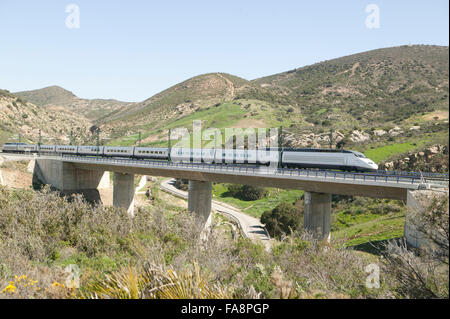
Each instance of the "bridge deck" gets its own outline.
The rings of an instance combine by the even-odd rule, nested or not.
[[[54,155],[34,155],[2,153],[2,156],[19,159],[44,159],[59,160],[71,163],[78,168],[158,176],[172,177],[203,181],[220,182],[257,185],[267,187],[302,189],[306,191],[361,196],[406,200],[407,189],[416,190],[423,181],[417,176],[411,176],[375,173],[362,173],[306,169],[284,169],[261,166],[243,165],[222,165],[202,163],[177,163],[154,160],[142,160],[127,158],[109,158],[69,155],[60,156]]]

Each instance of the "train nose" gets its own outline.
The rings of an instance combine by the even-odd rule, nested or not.
[[[368,163],[371,168],[377,170],[378,169],[378,165],[375,163],[371,161],[368,162]]]

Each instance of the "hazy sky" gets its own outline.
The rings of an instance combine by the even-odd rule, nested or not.
[[[373,49],[408,44],[425,44],[448,45],[448,0],[416,1],[411,0],[367,1],[356,0],[328,1],[273,0],[179,1],[96,1],[92,0],[54,1],[40,1],[0,0],[0,88],[12,91],[30,90],[52,85],[62,86],[82,98],[113,98],[126,101],[141,101],[177,83],[199,74],[213,72],[226,72],[249,80],[330,59]],[[368,28],[365,23],[368,16],[374,17],[375,11],[365,12],[370,3],[379,7],[379,28]],[[76,11],[65,12],[68,4],[76,4],[79,9],[79,28],[70,28],[65,25],[77,26]],[[369,19],[372,26],[376,26],[376,19]]]

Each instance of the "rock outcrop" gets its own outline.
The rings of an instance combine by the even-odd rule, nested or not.
[[[367,141],[370,139],[370,135],[369,134],[362,131],[355,130],[351,133],[350,138],[350,140],[353,142],[358,143],[362,143]]]
[[[412,171],[435,172],[448,172],[449,166],[449,150],[447,145],[436,144],[426,148],[422,151],[405,153],[400,159],[384,162],[379,165],[379,169],[386,170],[399,170]]]

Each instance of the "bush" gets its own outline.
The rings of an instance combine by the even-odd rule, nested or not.
[[[271,211],[265,211],[261,217],[261,221],[265,226],[267,230],[271,236],[280,238],[283,233],[288,234],[298,229],[300,224],[300,218],[299,213],[296,207],[287,203],[283,202],[277,206]]]
[[[0,298],[109,298],[237,298],[241,299],[258,298],[360,298],[393,297],[391,281],[385,280],[380,289],[365,290],[364,285],[367,275],[363,270],[369,261],[358,252],[350,249],[339,249],[314,240],[306,234],[295,233],[284,238],[282,242],[274,241],[271,252],[267,251],[261,242],[257,243],[248,238],[238,238],[235,242],[224,235],[223,228],[218,226],[214,217],[207,241],[200,241],[200,226],[192,215],[162,203],[160,208],[150,206],[139,207],[132,218],[122,209],[90,205],[77,196],[70,202],[45,188],[39,192],[28,190],[11,190],[0,186]],[[76,264],[80,269],[79,288],[74,289],[66,284],[67,274],[63,269],[70,264]],[[288,209],[278,207],[278,211],[290,210],[292,206],[284,204]]]
[[[449,298],[449,210],[448,193],[440,198],[435,197],[424,211],[418,211],[410,210],[410,214],[407,218],[407,222],[411,223],[416,229],[429,242],[419,249],[408,247],[404,239],[399,242],[393,241],[386,243],[382,253],[384,258],[382,260],[385,273],[389,275],[394,291],[402,297],[409,298]]]
[[[188,189],[189,180],[188,182],[188,180],[176,178],[176,180],[174,186],[178,189],[185,191],[189,190]]]
[[[257,186],[247,185],[228,184],[227,188],[228,190],[228,194],[233,197],[246,201],[252,201],[261,199],[265,196],[267,192],[265,188]]]
[[[257,200],[263,198],[266,194],[267,191],[262,187],[256,186],[247,185],[243,185],[241,191],[242,199],[245,200],[250,201]]]

